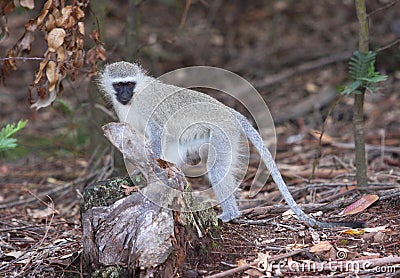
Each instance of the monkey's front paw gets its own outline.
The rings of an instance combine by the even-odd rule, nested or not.
[[[225,223],[237,218],[238,217],[240,216],[240,212],[238,212],[233,214],[231,213],[223,213],[218,216],[218,217],[222,222],[226,222]]]

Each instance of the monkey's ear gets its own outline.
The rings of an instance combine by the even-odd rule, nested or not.
[[[133,62],[134,66],[135,64],[143,74],[148,75],[149,73],[149,71],[143,68],[142,63],[139,61],[135,59]]]

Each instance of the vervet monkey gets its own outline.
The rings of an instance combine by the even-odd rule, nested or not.
[[[180,167],[187,163],[191,164],[202,159],[206,159],[208,177],[223,211],[219,218],[225,222],[231,221],[240,215],[234,193],[240,182],[235,177],[238,170],[241,166],[241,142],[247,137],[258,151],[262,160],[266,165],[285,200],[301,221],[314,228],[324,228],[344,226],[357,227],[363,224],[357,223],[321,222],[307,216],[294,200],[285,183],[269,151],[258,132],[244,116],[213,98],[197,91],[166,84],[150,76],[137,64],[122,61],[107,65],[99,77],[99,86],[104,95],[105,99],[111,103],[120,121],[126,122],[145,136],[150,142],[155,156],[171,162]]]

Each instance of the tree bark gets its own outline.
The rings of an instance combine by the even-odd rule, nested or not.
[[[103,127],[106,136],[124,155],[127,162],[131,164],[132,168],[140,171],[146,185],[135,186],[129,178],[117,178],[100,182],[88,187],[85,191],[82,217],[83,229],[83,257],[87,271],[92,274],[107,274],[114,273],[122,277],[174,277],[185,261],[187,242],[197,240],[197,235],[185,216],[190,210],[186,204],[184,191],[187,185],[186,179],[181,171],[161,160],[155,160],[147,141],[133,130],[125,123],[112,123]],[[170,210],[181,206],[180,210]],[[151,200],[158,200],[157,204]],[[138,191],[141,186],[141,192]]]

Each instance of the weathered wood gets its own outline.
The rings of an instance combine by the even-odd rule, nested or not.
[[[196,234],[191,226],[182,224],[189,218],[180,211],[189,211],[185,204],[182,193],[187,185],[186,179],[181,171],[161,160],[155,160],[147,141],[124,123],[113,123],[103,127],[105,135],[123,154],[131,169],[140,170],[146,185],[139,193],[138,187],[133,184],[129,178],[118,178],[97,183],[87,188],[84,194],[85,203],[83,207],[82,217],[83,229],[83,257],[88,271],[92,273],[98,273],[100,268],[109,267],[106,271],[117,271],[119,276],[156,277],[173,277],[185,260],[187,242],[196,239]]]

